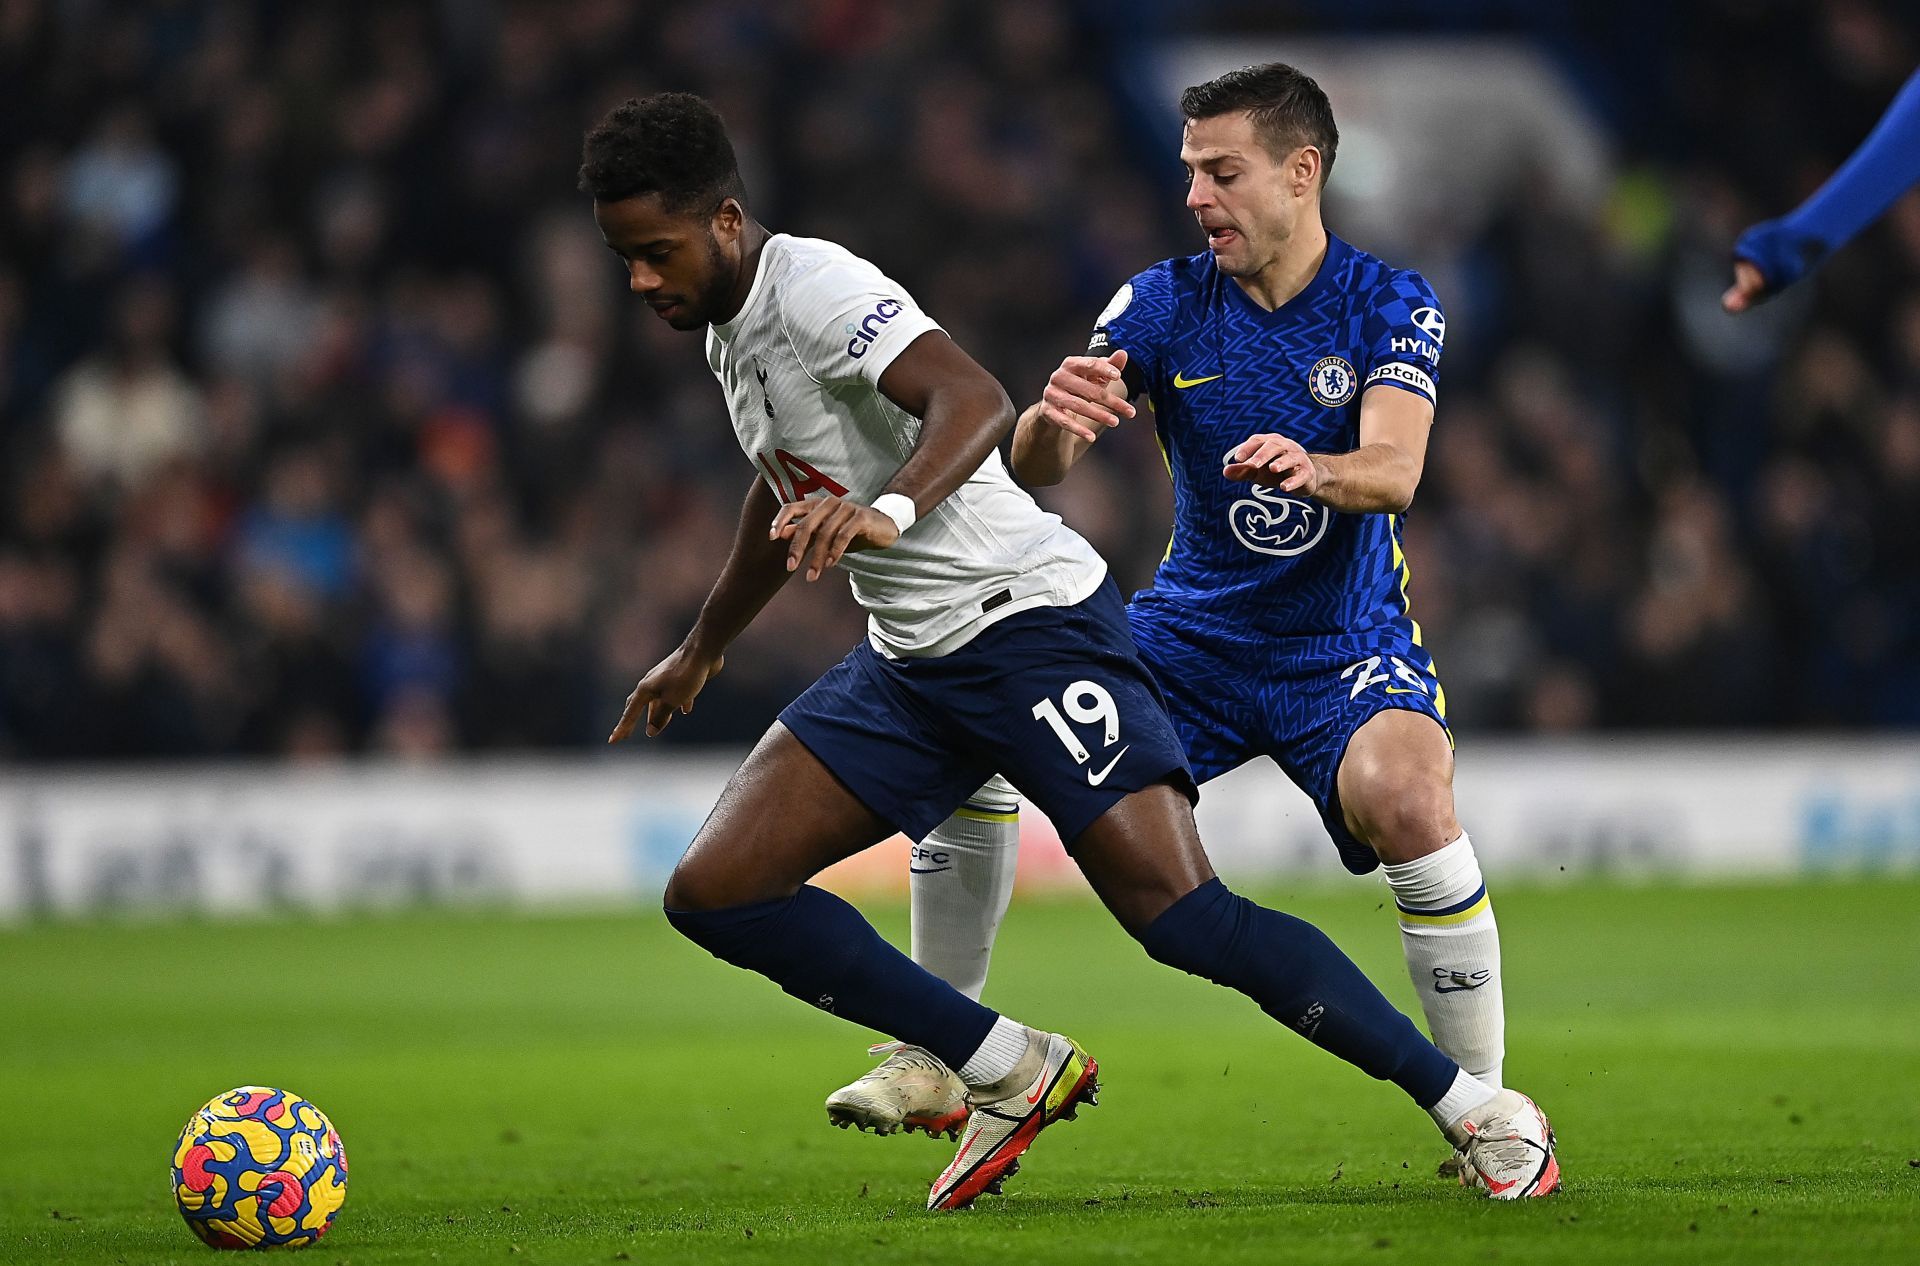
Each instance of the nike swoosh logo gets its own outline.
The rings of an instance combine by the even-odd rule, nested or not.
[[[1435,985],[1435,992],[1441,994],[1474,990],[1488,982],[1481,981],[1471,984],[1463,984],[1451,986]]]
[[[910,873],[915,874],[929,874],[944,873],[954,869],[950,866],[946,867],[922,868],[910,867]]]
[[[1186,389],[1222,378],[1223,374],[1217,374],[1210,376],[1190,379],[1177,373],[1173,385],[1178,389]]]
[[[1087,774],[1087,779],[1090,786],[1097,787],[1101,785],[1117,764],[1130,748],[1130,744],[1124,748],[1103,768],[1097,772],[1089,770]]]
[[[1423,690],[1404,688],[1398,688],[1390,686],[1386,688],[1385,693],[1390,694],[1426,694]]]

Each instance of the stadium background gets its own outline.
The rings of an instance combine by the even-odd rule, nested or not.
[[[1431,278],[1451,319],[1435,445],[1407,533],[1414,605],[1441,668],[1462,750],[1462,812],[1496,867],[1753,871],[1920,864],[1920,233],[1920,198],[1909,197],[1804,288],[1740,321],[1717,312],[1732,236],[1806,195],[1865,132],[1920,54],[1920,21],[1876,4],[1340,5],[722,3],[15,4],[0,11],[0,490],[0,829],[0,912],[616,895],[648,902],[746,742],[863,629],[841,577],[790,586],[736,645],[697,710],[640,753],[600,747],[630,686],[686,629],[725,551],[747,473],[698,350],[628,297],[572,182],[582,128],[617,98],[672,85],[710,93],[730,120],[757,212],[775,228],[836,238],[884,265],[1025,401],[1126,276],[1198,241],[1180,200],[1178,88],[1257,57],[1289,57],[1323,78],[1345,131],[1327,214],[1337,232]],[[1129,589],[1146,584],[1168,533],[1169,493],[1155,445],[1124,428],[1045,501],[1096,542]],[[1201,818],[1218,860],[1249,877],[1325,868],[1331,856],[1305,803],[1266,765],[1215,784]],[[1028,814],[1029,878],[1078,883],[1042,818]],[[577,789],[566,808],[509,789],[559,777]],[[899,887],[898,856],[869,857],[857,879]]]
[[[338,1244],[354,1260],[477,1259],[591,1226],[596,1259],[693,1243],[722,1258],[813,1201],[787,1252],[837,1260],[873,1189],[908,1219],[925,1157],[812,1145],[819,1092],[856,1068],[846,1033],[671,940],[650,913],[666,869],[769,716],[862,634],[842,580],[791,586],[734,649],[695,713],[643,751],[599,749],[628,689],[684,631],[725,550],[747,473],[698,350],[627,296],[573,182],[581,130],[619,97],[669,87],[709,93],[730,120],[758,215],[775,229],[835,238],[884,266],[1025,402],[1127,275],[1199,243],[1181,207],[1174,91],[1220,68],[1277,55],[1321,76],[1343,127],[1329,227],[1434,280],[1451,321],[1432,458],[1407,530],[1414,594],[1461,736],[1461,806],[1502,901],[1516,1051],[1583,1150],[1563,1212],[1474,1240],[1537,1261],[1652,1260],[1725,1229],[1730,1261],[1912,1252],[1920,921],[1920,197],[1910,196],[1794,294],[1739,322],[1717,314],[1734,234],[1808,194],[1858,141],[1920,58],[1920,18],[1898,3],[1711,0],[1595,4],[866,2],[0,2],[0,925],[0,1260],[166,1260],[192,1246],[151,1182],[179,1118],[227,1084],[279,1080],[327,1107],[361,1164]],[[1222,1072],[1208,1131],[1235,1169],[1129,1093],[1006,1209],[1073,1222],[1073,1246],[1019,1240],[1023,1257],[1245,1252],[1244,1211],[1339,1181],[1354,1129],[1408,1123],[1329,1061],[1256,1044],[1246,1059],[1284,1058],[1292,1129],[1278,1150]],[[1270,1041],[1264,1022],[1142,963],[1086,902],[1020,903],[992,988],[1110,1045],[1136,1085],[1185,1085],[1185,1051]],[[1223,872],[1328,925],[1402,1005],[1411,1006],[1375,884],[1338,883],[1314,816],[1269,766],[1210,786],[1201,823]],[[1139,587],[1164,548],[1170,498],[1153,444],[1123,429],[1045,498]],[[1344,1260],[1385,1247],[1455,1257],[1456,1210],[1362,1200],[1353,1182],[1284,1216],[1299,1260]],[[755,1099],[757,1154],[723,1102],[659,1106],[658,1079],[709,1075],[716,1057]],[[979,1260],[1006,1222],[887,1232],[925,1260]],[[1085,892],[1042,820],[1025,814],[1026,889]],[[899,850],[839,875],[901,932]],[[1692,1131],[1681,1155],[1645,1179],[1648,1118]],[[1062,996],[1049,966],[1082,957],[1114,963],[1112,980]],[[1139,1166],[1139,1216],[1102,1241],[1126,1194],[1112,1148]],[[808,1151],[805,1181],[776,1190],[789,1142]],[[746,1033],[779,1055],[774,1073],[734,1052]],[[211,924],[102,915],[248,915]]]
[[[1146,67],[1174,36],[1154,6],[805,3],[649,7],[573,0],[554,4],[7,4],[0,39],[9,103],[0,124],[0,355],[0,752],[19,762],[589,748],[605,735],[627,690],[687,626],[727,542],[746,475],[699,352],[626,298],[571,179],[583,125],[621,96],[674,84],[711,93],[731,121],[758,213],[774,228],[835,238],[883,263],[1023,401],[1075,350],[1119,280],[1198,241],[1181,208],[1167,95]],[[1551,154],[1493,169],[1475,208],[1383,196],[1362,209],[1398,230],[1368,245],[1435,277],[1452,321],[1434,458],[1408,529],[1416,600],[1464,732],[1920,725],[1920,200],[1909,199],[1787,307],[1738,324],[1712,313],[1734,233],[1797,202],[1857,142],[1916,60],[1915,21],[1869,5],[1727,4],[1608,6],[1611,22],[1561,20],[1517,43],[1563,76],[1605,156],[1603,196],[1578,201],[1551,179]],[[743,742],[861,631],[838,583],[789,591],[667,743]],[[1152,443],[1122,436],[1049,500],[1095,541],[1132,588],[1145,584],[1166,537],[1168,496]],[[1428,25],[1404,5],[1294,5],[1289,26],[1315,38]],[[1353,218],[1368,138],[1349,122],[1329,214],[1336,231]],[[1186,6],[1195,21],[1284,52],[1232,7]],[[1459,133],[1414,160],[1481,162]],[[1381,88],[1361,81],[1335,108],[1348,120]],[[1394,78],[1417,96],[1440,56]]]

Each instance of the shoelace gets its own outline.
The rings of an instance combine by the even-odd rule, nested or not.
[[[868,1073],[862,1080],[881,1075],[889,1065],[903,1065],[938,1076],[948,1073],[946,1066],[935,1057],[921,1049],[897,1042],[875,1044],[869,1047],[868,1053],[871,1058],[887,1053],[888,1059],[881,1066]]]
[[[1497,1135],[1490,1135],[1483,1131],[1475,1134],[1469,1141],[1468,1149],[1477,1159],[1481,1157],[1502,1167],[1515,1167],[1530,1164],[1541,1150],[1538,1146],[1509,1128],[1508,1132]],[[1475,1168],[1484,1170],[1485,1166],[1476,1163]]]

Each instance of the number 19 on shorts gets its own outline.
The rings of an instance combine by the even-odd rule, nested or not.
[[[1032,715],[1047,724],[1077,764],[1087,766],[1093,757],[1069,721],[1090,726],[1098,725],[1103,736],[1103,750],[1110,747],[1119,740],[1120,720],[1115,700],[1106,688],[1089,679],[1073,682],[1062,695],[1058,704],[1051,698],[1043,698],[1032,708]],[[1103,768],[1087,771],[1088,785],[1099,786],[1130,747],[1121,748]]]

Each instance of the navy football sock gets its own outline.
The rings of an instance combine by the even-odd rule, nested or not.
[[[1217,877],[1175,902],[1138,936],[1154,959],[1247,994],[1271,1016],[1375,1078],[1395,1082],[1423,1108],[1432,1108],[1451,1087],[1459,1067],[1430,1043],[1407,1017],[1396,1010],[1350,959],[1313,925],[1236,896]]]
[[[665,911],[672,926],[720,959],[766,976],[791,995],[841,1017],[926,1049],[954,1069],[960,1068],[979,1047],[999,1016],[924,970],[879,935],[854,907],[824,890],[805,885],[791,898],[709,911]]]

